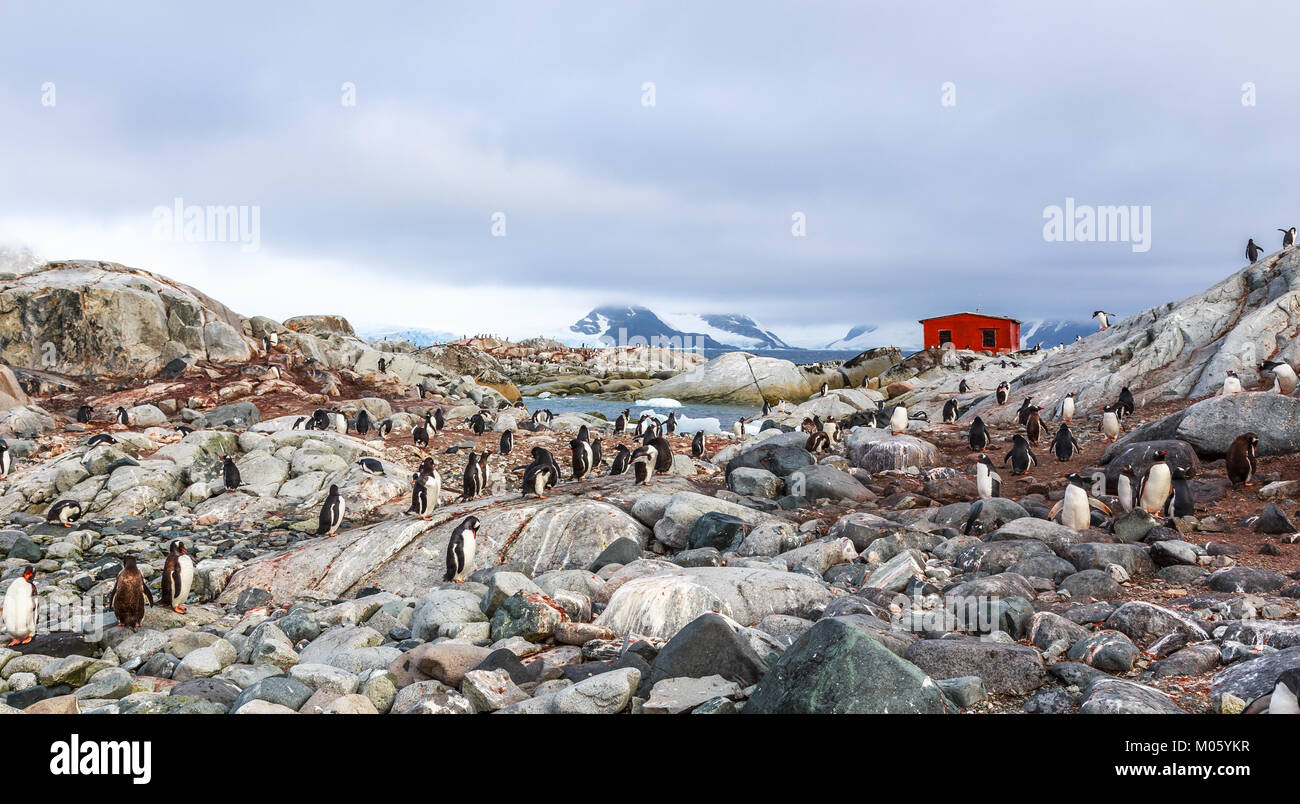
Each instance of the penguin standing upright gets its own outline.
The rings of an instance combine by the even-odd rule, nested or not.
[[[1008,383],[1004,381],[997,386],[995,393],[998,406],[1006,404],[1009,397],[1010,387]]]
[[[472,451],[468,455],[466,466],[462,476],[462,492],[461,501],[469,501],[479,496],[482,492],[482,475],[478,464],[479,462],[478,455]]]
[[[13,459],[13,454],[6,441],[0,437],[0,480],[6,479],[12,469]]]
[[[1075,397],[1077,392],[1071,392],[1066,394],[1062,402],[1061,412],[1063,422],[1068,422],[1072,421],[1075,411]]]
[[[585,426],[579,432],[578,437],[570,441],[569,445],[572,451],[572,480],[582,480],[593,467],[591,446],[587,438]]]
[[[954,398],[948,400],[943,407],[942,421],[949,424],[956,423],[958,416],[958,401]]]
[[[626,409],[617,416],[614,425],[614,434],[621,434],[625,432],[630,416],[630,409]]]
[[[992,462],[987,455],[981,452],[976,460],[976,481],[978,496],[983,499],[1000,497],[1001,478],[996,471]]]
[[[406,513],[410,513],[420,516],[423,520],[428,521],[431,510],[428,485],[429,477],[419,472],[412,473],[412,499],[411,504]]]
[[[967,381],[965,378],[961,378],[959,385],[958,392],[963,394],[969,392],[969,386]]]
[[[907,432],[909,419],[907,408],[902,405],[897,405],[890,417],[890,425],[891,433],[895,435],[903,434]]]
[[[5,630],[10,637],[9,647],[30,642],[36,632],[38,599],[36,588],[33,581],[34,569],[31,565],[23,569],[22,575],[10,584],[5,594],[3,608],[3,621]]]
[[[1228,478],[1234,486],[1250,486],[1257,469],[1257,450],[1259,439],[1253,432],[1248,432],[1235,438],[1228,448],[1225,464],[1226,473]]]
[[[1137,490],[1137,506],[1153,515],[1160,514],[1172,492],[1172,477],[1169,465],[1165,461],[1167,451],[1160,451],[1154,454],[1154,461],[1145,472]]]
[[[821,397],[826,397],[829,393],[829,383],[824,381],[820,387],[820,393]]]
[[[1037,459],[1030,447],[1029,443],[1023,435],[1018,434],[1013,437],[1012,447],[1004,458],[1004,466],[1010,461],[1011,465],[1011,472],[1013,476],[1025,474],[1030,467],[1038,465]]]
[[[670,411],[667,418],[665,428],[668,434],[672,435],[676,433],[677,425],[677,420],[675,412]]]
[[[1054,438],[1052,445],[1052,450],[1059,462],[1066,462],[1076,453],[1080,451],[1080,446],[1067,425],[1063,421]]]
[[[989,433],[985,424],[981,417],[976,416],[971,425],[968,437],[969,444],[972,450],[976,452],[981,452],[989,445],[990,441]]]
[[[46,516],[47,523],[57,523],[71,529],[73,523],[79,520],[82,515],[82,505],[78,500],[66,499],[54,503],[48,510]]]
[[[1139,483],[1132,465],[1123,466],[1117,479],[1117,495],[1121,508],[1130,513],[1136,505],[1136,489]]]
[[[672,469],[673,459],[673,452],[670,444],[666,439],[661,436],[647,437],[644,443],[648,443],[655,448],[656,452],[655,471],[662,474],[668,472]]]
[[[1123,386],[1119,394],[1117,404],[1117,413],[1120,417],[1132,415],[1135,411],[1136,407],[1134,398],[1130,389],[1126,386]]]
[[[76,415],[76,421],[80,423],[89,423],[93,415],[93,409],[90,405],[82,404],[78,409]]]
[[[1277,361],[1266,361],[1258,366],[1261,372],[1270,371],[1274,374],[1274,383],[1272,391],[1290,396],[1300,384],[1300,379],[1289,363]]]
[[[502,432],[499,444],[499,451],[502,456],[509,455],[513,449],[514,439],[513,430],[509,429]]]
[[[1296,227],[1291,227],[1289,230],[1280,228],[1277,230],[1283,234],[1282,242],[1283,248],[1291,247],[1295,244],[1296,240],[1297,231]]]
[[[446,424],[445,415],[441,408],[434,408],[432,412],[432,423],[434,432],[438,432],[446,428]]]
[[[560,474],[559,469],[549,451],[539,446],[532,449],[533,462],[525,468],[522,489],[523,496],[531,494],[539,498],[544,498],[546,489],[556,484]]]
[[[372,426],[372,422],[368,413],[363,407],[357,414],[355,422],[355,427],[357,434],[364,437],[368,433]]]
[[[385,358],[380,357],[377,362],[378,372],[382,374],[386,372],[387,367],[387,363]]]
[[[168,606],[178,613],[185,613],[186,609],[185,604],[192,588],[194,573],[194,564],[181,540],[173,540],[164,563],[158,604]]]
[[[631,453],[627,446],[622,444],[617,444],[614,458],[608,475],[619,475],[625,473],[628,467]]]
[[[468,422],[471,432],[477,435],[481,435],[486,431],[487,425],[486,417],[481,411],[470,418]]]
[[[629,463],[633,470],[635,484],[648,485],[654,473],[658,456],[656,447],[651,443],[647,442],[636,448],[630,456]]]
[[[429,444],[430,434],[433,430],[433,423],[428,413],[426,413],[423,425],[418,425],[412,429],[412,436],[414,444],[419,447],[427,448]]]
[[[335,431],[343,434],[347,434],[349,428],[347,419],[338,406],[333,406],[330,413],[330,419],[332,427]]]
[[[1044,429],[1039,414],[1040,409],[1036,406],[1030,406],[1025,422],[1027,439],[1032,443],[1037,445]]]
[[[1068,484],[1065,490],[1065,496],[1053,509],[1059,508],[1060,524],[1075,530],[1085,530],[1089,528],[1091,523],[1091,515],[1087,492],[1084,487],[1084,482],[1082,477],[1075,472],[1067,476]]]
[[[150,606],[154,604],[151,591],[145,583],[134,556],[126,556],[122,558],[123,568],[118,574],[109,598],[109,602],[119,625],[133,629],[139,629],[144,615],[146,598]]]
[[[446,560],[447,570],[443,580],[447,582],[461,583],[466,579],[472,567],[476,549],[476,538],[480,523],[477,517],[469,516],[455,527],[448,542]]]
[[[340,497],[338,485],[331,485],[327,496],[319,513],[317,536],[327,535],[332,536],[336,535],[343,521],[345,509],[345,501]]]
[[[123,406],[118,406],[115,412],[114,417],[115,423],[124,426],[129,426],[130,422],[127,410]]]
[[[232,457],[228,455],[223,455],[223,478],[224,488],[227,492],[237,490],[242,484],[241,476],[238,468]]]
[[[1114,316],[1115,314],[1098,310],[1093,313],[1092,318],[1098,319],[1099,324],[1098,331],[1105,331],[1110,327],[1109,318]]]
[[[771,404],[765,398],[761,411],[761,415],[765,417],[769,416],[771,412]]]
[[[1252,237],[1248,242],[1245,253],[1250,263],[1255,263],[1263,249],[1254,242]]]
[[[1164,517],[1185,517],[1194,515],[1194,499],[1188,478],[1192,466],[1172,466],[1171,471],[1171,494],[1167,501],[1163,510]]]
[[[1100,427],[1101,430],[1111,442],[1117,441],[1121,430],[1119,422],[1118,410],[1120,410],[1120,406],[1116,404],[1104,406],[1102,421]]]
[[[602,439],[598,437],[591,441],[592,453],[592,471],[603,465]]]
[[[1236,394],[1242,392],[1242,386],[1239,377],[1235,371],[1229,369],[1226,374],[1220,394],[1224,396]]]
[[[1026,424],[1030,410],[1032,406],[1031,404],[1032,396],[1026,396],[1017,412],[1017,421],[1022,426]]]

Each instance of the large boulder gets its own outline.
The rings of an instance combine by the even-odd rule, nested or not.
[[[1269,392],[1244,392],[1237,394],[1213,397],[1194,404],[1183,410],[1140,428],[1107,450],[1116,454],[1132,445],[1155,439],[1182,441],[1191,446],[1201,458],[1216,459],[1225,456],[1232,441],[1242,433],[1253,432],[1259,436],[1258,455],[1284,455],[1300,451],[1300,399]]]
[[[654,385],[654,396],[687,401],[761,406],[765,400],[803,400],[812,395],[820,385],[810,382],[808,375],[792,362],[778,358],[759,357],[743,352],[730,352]]]

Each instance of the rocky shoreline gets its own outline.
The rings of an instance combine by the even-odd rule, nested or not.
[[[736,352],[705,363],[686,357],[562,349],[553,344],[462,343],[426,349],[360,341],[340,317],[242,318],[196,291],[122,266],[77,262],[0,279],[5,358],[26,382],[0,370],[0,390],[10,395],[0,428],[17,461],[0,486],[0,550],[5,588],[29,566],[54,628],[0,652],[0,712],[183,713],[1128,713],[1239,712],[1300,664],[1300,547],[1284,505],[1300,495],[1298,445],[1272,437],[1255,486],[1236,488],[1223,478],[1224,440],[1243,430],[1285,434],[1300,401],[1265,391],[1172,399],[1131,379],[1140,406],[1117,444],[1095,430],[1102,395],[1083,403],[1073,428],[1082,451],[1060,464],[1040,444],[1038,468],[1003,479],[1002,497],[978,501],[966,431],[976,411],[993,426],[995,463],[1020,428],[1014,417],[1023,395],[1047,402],[1113,366],[1114,352],[1087,339],[1058,353],[870,352],[839,365],[788,367]],[[570,413],[539,424],[513,402],[537,388],[752,403],[761,434],[707,436],[702,455],[691,457],[691,434],[668,434],[672,468],[644,485],[608,471],[615,444],[636,445],[604,418]],[[1195,514],[1169,520],[1119,509],[1110,486],[1097,494],[1117,512],[1079,531],[1048,519],[1066,489],[1062,472],[1108,473],[1127,462],[1143,471],[1158,448],[1194,462]],[[195,560],[195,583],[185,612],[149,606],[139,629],[123,628],[101,604],[128,556],[155,590],[170,541],[181,540]],[[1176,352],[1133,335],[1127,360],[1158,380],[1205,358],[1207,346]],[[53,333],[65,307],[128,318],[105,330],[92,314],[59,341],[60,365],[42,368],[29,344]],[[451,532],[470,515],[481,523],[467,582],[442,582]],[[559,458],[565,477],[543,498],[520,495],[520,472],[537,446]],[[412,472],[430,457],[442,472],[443,495],[427,521],[410,513]],[[515,437],[510,455],[491,454],[487,488],[471,500],[459,493],[467,454],[497,453],[505,430]],[[570,480],[570,442],[583,428],[603,441],[605,460],[584,479]],[[1261,260],[1273,304],[1300,293],[1294,254]],[[301,429],[315,409],[335,409],[345,420],[385,422],[390,433]],[[332,485],[347,503],[337,536],[316,536],[318,515]],[[871,421],[897,404],[930,414],[895,434]],[[70,529],[44,519],[55,500],[77,500],[86,512]],[[841,425],[828,445],[814,446],[800,426],[810,419]],[[433,408],[448,421],[422,448],[411,435]],[[56,289],[57,304],[32,313],[40,283]],[[243,485],[225,490],[222,455],[236,463]],[[945,425],[939,411],[949,398],[959,401],[960,422]],[[991,397],[1003,380],[1015,390],[1004,406]],[[116,351],[120,337],[135,337],[139,350]],[[95,411],[90,422],[76,421],[82,403]],[[762,417],[762,401],[789,403]]]

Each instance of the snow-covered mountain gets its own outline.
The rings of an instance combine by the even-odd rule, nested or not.
[[[406,340],[418,347],[430,346],[439,343],[444,343],[458,339],[460,335],[417,327],[394,327],[392,328],[377,328],[363,329],[358,332],[359,337],[366,341],[389,340]]]
[[[794,348],[772,332],[765,330],[748,316],[735,314],[677,314],[660,316],[648,308],[637,306],[606,305],[594,309],[570,327],[571,332],[585,337],[588,343],[621,344],[637,338],[649,343],[653,339],[675,339],[675,343],[707,349],[737,348],[754,350]]]
[[[1040,321],[1024,321],[1021,326],[1021,348],[1031,348],[1040,342],[1044,349],[1054,347],[1061,343],[1069,344],[1075,341],[1076,336],[1086,337],[1098,331],[1097,321],[1038,320]],[[1111,320],[1112,325],[1120,319]]]
[[[853,327],[841,338],[827,344],[824,348],[829,349],[856,349],[862,351],[880,345],[880,337],[877,333],[877,326],[861,324]]]

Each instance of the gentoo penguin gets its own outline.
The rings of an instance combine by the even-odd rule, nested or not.
[[[237,490],[242,483],[240,473],[236,464],[232,457],[228,455],[223,455],[223,477],[224,487],[226,491],[232,491]]]
[[[972,451],[981,452],[989,445],[990,441],[989,433],[986,426],[981,417],[976,416],[971,425],[968,438]]]
[[[704,458],[706,448],[705,435],[703,430],[699,430],[692,439],[691,448],[691,455],[696,458]]]
[[[1098,310],[1093,313],[1092,318],[1098,319],[1099,325],[1098,331],[1106,331],[1109,327],[1109,318],[1115,316],[1115,314]]]
[[[32,579],[34,575],[34,567],[26,566],[21,577],[14,580],[9,586],[4,597],[3,612],[3,619],[5,630],[10,636],[9,647],[30,642],[36,632],[38,598],[35,585]]]
[[[1244,709],[1243,714],[1300,714],[1300,668],[1283,671],[1278,677],[1272,692],[1255,699]]]
[[[1136,489],[1139,481],[1131,464],[1123,466],[1117,479],[1117,495],[1121,508],[1130,513],[1136,505]]]
[[[1030,409],[1032,397],[1030,396],[1026,396],[1017,412],[1017,418],[1018,422],[1021,426],[1026,425]]]
[[[386,372],[387,364],[385,359],[381,357],[377,360],[378,368],[378,372],[382,374]]]
[[[732,434],[738,436],[744,436],[745,432],[745,419],[741,416],[731,427]]]
[[[111,435],[107,433],[101,433],[90,437],[87,441],[87,447],[94,447],[103,444],[117,443],[117,440]]]
[[[1120,391],[1117,403],[1117,413],[1120,417],[1132,415],[1136,409],[1134,397],[1128,386],[1124,386]]]
[[[1248,242],[1245,253],[1250,263],[1255,263],[1263,249],[1254,242],[1252,237]]]
[[[651,443],[644,443],[633,451],[629,459],[629,463],[633,470],[635,484],[649,485],[650,480],[654,473],[658,455],[656,447]]]
[[[958,404],[956,398],[947,400],[943,408],[942,421],[949,424],[956,423],[958,416]]]
[[[1002,381],[996,388],[995,394],[998,405],[1004,405],[1007,401],[1010,389],[1008,382]]]
[[[815,454],[828,452],[830,448],[830,441],[829,437],[825,432],[819,431],[815,431],[809,435],[805,443],[805,450],[810,453]]]
[[[524,496],[531,494],[539,498],[544,498],[546,489],[556,484],[560,475],[559,468],[555,463],[553,457],[549,451],[536,446],[533,450],[533,461],[525,468],[523,481],[522,492]]]
[[[1240,393],[1242,390],[1240,379],[1235,371],[1229,370],[1226,374],[1220,394],[1225,396]]]
[[[177,433],[183,437],[195,431],[193,428],[181,425],[176,428]]]
[[[508,429],[502,432],[499,444],[499,451],[501,455],[508,455],[513,449],[514,438],[512,429]]]
[[[1069,392],[1062,401],[1062,407],[1061,409],[1063,422],[1070,422],[1073,418],[1075,410],[1075,397],[1077,392]]]
[[[592,468],[593,470],[603,465],[602,439],[598,437],[591,441],[592,451]]]
[[[128,411],[123,406],[118,406],[115,412],[114,417],[115,423],[125,426],[130,426]]]
[[[76,421],[80,423],[89,423],[93,414],[93,409],[90,405],[84,404],[78,408],[76,415]]]
[[[1171,494],[1163,510],[1163,515],[1167,517],[1185,517],[1194,515],[1194,498],[1187,478],[1192,466],[1172,466],[1171,471]]]
[[[829,383],[824,381],[820,387],[820,396],[824,397],[828,396],[829,390]]]
[[[655,471],[661,474],[669,472],[672,468],[674,454],[670,443],[660,435],[648,436],[643,440],[643,444],[648,444],[654,447],[656,451]]]
[[[381,439],[385,439],[392,432],[392,421],[388,417],[376,423],[375,429]]]
[[[642,437],[646,432],[649,424],[652,420],[648,412],[643,412],[640,416],[633,430],[633,435],[638,438]]]
[[[331,419],[329,411],[319,408],[312,413],[312,429],[324,431],[331,428]]]
[[[1058,429],[1052,444],[1052,450],[1059,462],[1065,462],[1071,459],[1074,454],[1080,451],[1080,446],[1067,425],[1063,422]]]
[[[412,474],[412,497],[411,504],[406,513],[416,514],[426,521],[430,519],[429,514],[432,509],[430,505],[427,484],[428,476],[417,472]]]
[[[437,432],[445,429],[446,425],[445,415],[441,408],[434,408],[432,412],[432,420],[433,430]],[[550,411],[542,411],[547,415],[546,422],[550,420]]]
[[[461,501],[468,501],[474,499],[482,493],[482,475],[478,465],[478,455],[472,451],[468,455],[466,466],[462,476],[462,492]]]
[[[1155,461],[1149,466],[1139,484],[1137,491],[1137,506],[1149,513],[1155,515],[1161,513],[1172,490],[1172,478],[1169,465],[1165,461],[1167,451],[1160,451],[1154,454]]]
[[[964,378],[960,380],[958,391],[963,394],[969,392],[969,386],[967,380]]]
[[[1287,362],[1271,361],[1266,361],[1258,366],[1261,372],[1270,371],[1274,374],[1275,379],[1272,391],[1286,395],[1292,395],[1300,381],[1294,369]]]
[[[630,409],[626,409],[619,414],[614,423],[614,434],[621,434],[625,432],[627,424],[629,420]]]
[[[1038,465],[1037,459],[1030,447],[1029,443],[1023,435],[1018,434],[1014,436],[1011,450],[1004,456],[1004,466],[1010,461],[1011,465],[1011,474],[1015,476],[1025,474],[1030,467]]]
[[[1121,409],[1118,403],[1103,407],[1102,421],[1100,427],[1101,431],[1113,442],[1117,440],[1121,431],[1119,421],[1118,410]]]
[[[1291,247],[1295,244],[1297,231],[1296,227],[1292,227],[1288,230],[1279,228],[1277,231],[1284,233],[1282,241],[1283,248]]]
[[[477,531],[480,524],[478,518],[469,516],[454,528],[448,543],[446,561],[447,571],[444,577],[444,582],[462,583],[469,574],[475,555]]]
[[[331,485],[327,496],[320,511],[318,523],[318,529],[315,535],[319,536],[326,535],[332,536],[336,535],[343,521],[345,509],[345,501],[340,497],[338,485]]]
[[[5,479],[12,469],[13,455],[6,441],[0,437],[0,479]]]
[[[486,430],[486,419],[483,413],[479,411],[467,420],[471,431],[476,435],[482,435]]]
[[[379,459],[371,457],[362,457],[357,462],[363,471],[369,474],[384,475],[384,470],[383,463]]]
[[[480,477],[480,487],[481,493],[490,493],[491,488],[492,476],[490,458],[494,453],[490,450],[485,450],[479,457],[478,466]]]
[[[592,453],[590,443],[582,438],[580,433],[579,438],[572,439],[569,443],[572,453],[572,480],[582,480],[592,467]]]
[[[298,430],[303,424],[308,419],[305,417],[298,417],[294,422],[290,430]]]
[[[615,448],[615,454],[610,468],[609,475],[620,475],[627,471],[629,464],[631,452],[627,446],[622,444],[617,444]]]
[[[55,502],[47,512],[46,519],[47,523],[59,523],[70,529],[73,523],[79,520],[82,515],[82,508],[81,503],[75,500],[68,499]]]
[[[1025,422],[1026,430],[1026,436],[1031,443],[1037,445],[1044,429],[1039,414],[1040,409],[1036,406],[1030,406]]]
[[[1252,431],[1236,437],[1230,444],[1226,458],[1225,467],[1227,476],[1234,486],[1250,486],[1257,469],[1257,450],[1259,439]]]
[[[823,424],[822,429],[828,436],[832,442],[838,442],[842,438],[836,418],[830,415]]]
[[[434,429],[430,415],[426,413],[424,424],[415,426],[412,431],[412,436],[414,444],[419,447],[427,448],[429,444],[430,431]]]
[[[332,427],[335,431],[346,435],[348,431],[348,421],[346,417],[338,406],[333,406],[330,413],[330,418]]]
[[[909,421],[907,408],[901,404],[895,407],[890,419],[890,426],[892,434],[896,435],[906,433]]]
[[[677,426],[677,421],[675,412],[670,411],[667,418],[665,427],[668,434],[675,434]]]
[[[1091,509],[1095,508],[1108,515],[1112,513],[1109,507],[1100,501],[1090,497],[1087,492],[1087,479],[1076,473],[1072,473],[1067,476],[1068,483],[1064,498],[1053,506],[1049,514],[1049,519],[1055,519],[1059,513],[1061,524],[1076,530],[1087,530],[1091,525]]]
[[[545,409],[539,409],[532,414],[532,420],[535,426],[548,425],[553,417],[550,411]]]
[[[993,463],[986,454],[981,452],[976,462],[976,480],[978,495],[981,499],[1000,497],[1001,478],[995,470]]]
[[[178,613],[185,613],[186,609],[185,604],[191,591],[194,574],[194,562],[179,539],[171,542],[168,555],[164,563],[158,604],[168,606]]]
[[[123,568],[117,575],[114,587],[110,594],[109,600],[119,625],[133,629],[139,629],[144,615],[146,598],[150,606],[154,604],[151,591],[146,584],[133,556],[126,556],[122,558]]]
[[[358,435],[364,436],[368,433],[372,426],[371,420],[367,411],[363,408],[358,411],[355,421],[355,428]]]
[[[805,417],[801,423],[800,428],[802,432],[810,434],[817,432],[819,428],[814,423],[813,418]]]

